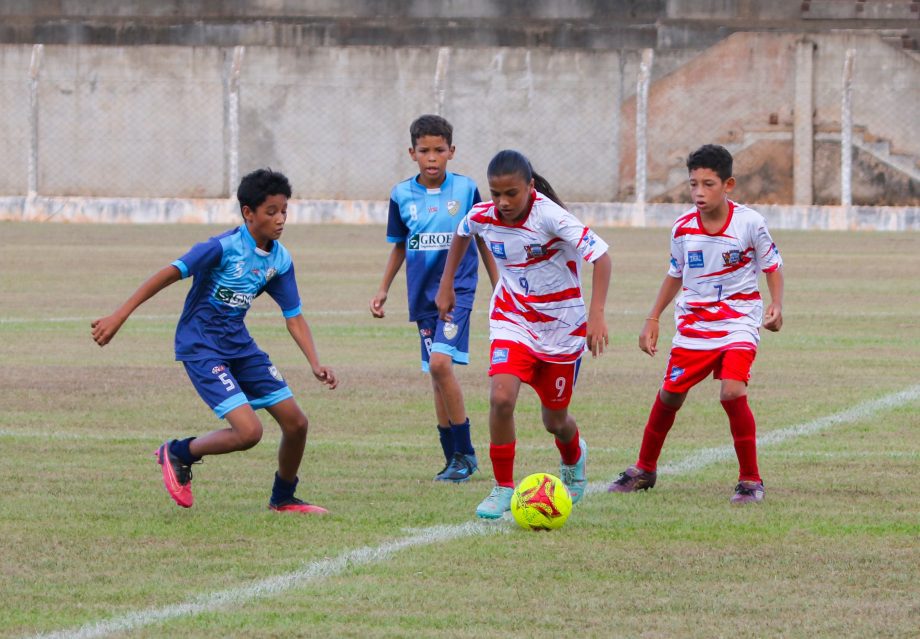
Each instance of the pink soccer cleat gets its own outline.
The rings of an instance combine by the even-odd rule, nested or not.
[[[162,468],[162,474],[165,487],[171,498],[181,507],[189,508],[193,505],[194,499],[191,488],[192,473],[191,466],[185,464],[176,456],[170,452],[170,440],[159,447],[155,453],[158,462]]]

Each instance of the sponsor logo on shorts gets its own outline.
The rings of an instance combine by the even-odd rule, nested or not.
[[[418,233],[411,236],[408,241],[408,250],[427,251],[445,250],[449,248],[453,235],[452,231],[445,233]]]
[[[730,250],[722,253],[723,260],[725,266],[736,265],[741,261],[741,250]]]
[[[448,322],[444,324],[443,331],[445,338],[449,340],[453,340],[457,336],[458,330],[458,326],[452,322]]]
[[[431,337],[432,333],[432,330],[428,328],[424,328],[419,331],[421,337],[425,338],[430,337]]]
[[[211,370],[212,374],[216,375],[226,370],[226,367],[223,365],[216,365],[218,366],[214,366]]]
[[[690,268],[704,268],[704,263],[703,254],[702,250],[697,250],[693,251],[688,251],[688,264]]]
[[[675,382],[685,371],[685,369],[676,366],[671,369],[669,376],[670,381]]]
[[[278,370],[274,365],[270,365],[268,368],[269,373],[279,382],[283,381],[283,377]]]
[[[494,256],[501,259],[507,259],[506,254],[504,242],[500,241],[490,241],[490,249]]]
[[[249,308],[255,295],[248,293],[240,293],[226,287],[218,286],[214,292],[214,297],[228,306],[235,308]]]
[[[507,362],[509,358],[509,348],[497,348],[493,350],[491,361],[493,365]]]

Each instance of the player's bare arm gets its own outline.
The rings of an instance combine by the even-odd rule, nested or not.
[[[608,328],[605,317],[605,307],[612,267],[612,263],[608,253],[606,253],[593,262],[592,285],[592,295],[589,309],[586,336],[588,346],[592,353],[593,358],[599,356],[609,344]]]
[[[389,289],[395,277],[405,260],[406,254],[406,246],[404,242],[394,244],[387,262],[381,284],[377,293],[371,300],[369,306],[372,316],[376,318],[382,318],[385,316],[384,305],[387,300]]]
[[[310,364],[314,377],[332,390],[336,388],[338,381],[332,369],[324,366],[320,362],[317,350],[308,324],[302,314],[285,319],[289,333],[300,348]]]
[[[653,357],[657,352],[657,344],[660,326],[660,316],[673,300],[681,289],[682,279],[666,275],[663,281],[653,306],[645,320],[639,336],[639,349]]]
[[[480,256],[489,276],[491,284],[491,288],[494,292],[500,277],[497,265],[491,252],[481,237],[477,235],[475,237]]]
[[[104,346],[110,342],[123,324],[134,311],[139,306],[163,289],[181,279],[181,273],[177,267],[170,265],[159,270],[144,282],[140,286],[118,309],[108,316],[94,320],[91,324],[93,340],[100,346]]]
[[[773,332],[777,332],[781,329],[783,324],[782,309],[782,304],[784,288],[784,277],[781,266],[775,270],[765,275],[768,287],[771,297],[771,302],[765,312],[763,326],[764,328]]]
[[[439,312],[439,316],[442,320],[451,321],[452,317],[451,313],[455,305],[456,299],[454,284],[456,271],[471,242],[471,237],[454,234],[448,253],[435,302]]]

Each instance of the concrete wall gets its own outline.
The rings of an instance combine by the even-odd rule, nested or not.
[[[366,199],[386,197],[392,185],[418,170],[408,157],[410,122],[421,113],[441,111],[455,126],[456,161],[450,167],[483,183],[485,166],[495,151],[508,146],[524,151],[541,171],[564,186],[565,197],[576,200],[610,199],[616,191],[618,146],[617,117],[620,94],[620,53],[612,51],[493,49],[458,49],[358,47],[246,48],[239,80],[239,152],[241,173],[264,165],[288,172],[299,196],[324,199]],[[38,91],[38,194],[48,195],[217,198],[234,192],[227,187],[230,143],[226,126],[230,49],[180,47],[87,47],[45,46]],[[11,168],[0,183],[0,193],[25,194],[29,123],[28,78],[30,47],[0,45],[0,104],[9,105],[0,127],[0,145],[9,151]],[[585,156],[585,140],[590,140],[590,157]]]
[[[240,223],[238,204],[230,199],[181,199],[0,197],[0,221],[84,223],[217,223],[232,226]],[[772,229],[887,231],[920,231],[920,207],[862,207],[779,205],[758,205],[756,209],[764,215]],[[587,224],[599,227],[607,226],[630,227],[639,219],[648,227],[669,227],[688,206],[671,204],[595,203],[570,204],[571,211]],[[386,200],[311,201],[294,199],[289,206],[289,223],[385,224],[388,207]]]

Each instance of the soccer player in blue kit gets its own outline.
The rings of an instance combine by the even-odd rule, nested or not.
[[[167,492],[182,508],[193,506],[191,465],[205,456],[250,449],[260,441],[264,429],[254,410],[264,407],[280,425],[282,435],[269,509],[279,512],[324,514],[329,511],[294,497],[308,430],[308,421],[278,370],[256,344],[243,322],[253,299],[265,291],[280,305],[289,333],[306,357],[317,380],[334,390],[338,383],[334,372],[321,364],[309,327],[303,316],[291,256],[279,240],[284,227],[291,190],[289,180],[281,173],[262,168],[243,177],[237,192],[244,224],[192,247],[185,255],[153,274],[111,315],[92,321],[92,338],[101,346],[108,344],[135,309],[163,289],[181,279],[195,276],[175,332],[175,358],[182,362],[197,392],[219,418],[225,419],[229,426],[201,436],[167,441],[155,451]]]
[[[452,127],[444,118],[436,115],[422,115],[411,124],[409,155],[418,164],[419,174],[395,185],[391,192],[386,239],[393,245],[379,290],[370,302],[370,311],[375,318],[383,318],[389,289],[402,264],[406,262],[409,320],[416,322],[419,331],[422,370],[431,374],[438,431],[446,466],[434,477],[439,481],[462,482],[467,480],[479,469],[461,388],[454,373],[453,363],[466,365],[469,360],[469,325],[478,277],[478,258],[476,246],[471,245],[459,265],[455,279],[456,309],[450,322],[440,321],[435,300],[449,247],[458,222],[481,198],[475,183],[467,177],[447,171],[447,162],[453,158]],[[493,286],[498,282],[498,271],[491,253],[480,245],[479,250]]]

